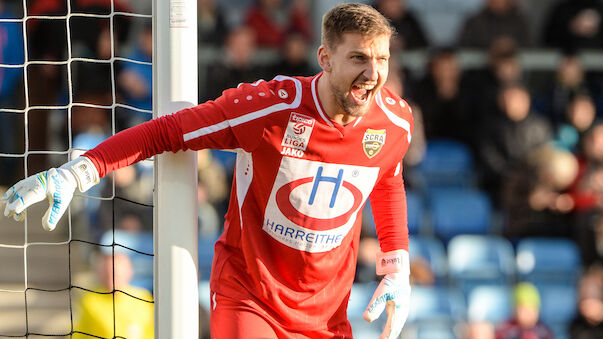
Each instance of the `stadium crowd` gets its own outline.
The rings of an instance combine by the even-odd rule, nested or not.
[[[412,105],[416,128],[404,168],[411,239],[413,305],[403,338],[557,338],[580,339],[603,338],[603,68],[585,67],[583,53],[603,52],[603,0],[544,0],[532,2],[517,0],[375,0],[372,4],[389,19],[398,32],[393,41],[388,84]],[[21,154],[31,150],[89,149],[113,133],[151,118],[152,95],[152,43],[151,19],[117,15],[111,18],[72,17],[67,28],[65,20],[31,19],[26,22],[27,48],[23,48],[22,23],[0,22],[0,63],[16,65],[27,61],[65,61],[68,57],[107,61],[116,56],[137,61],[91,62],[84,59],[66,64],[29,64],[25,80],[22,68],[0,67],[0,108],[22,110],[27,106],[56,106],[60,108],[28,110],[26,135],[23,114],[0,111],[0,153]],[[313,46],[319,45],[314,8],[319,6],[319,0],[198,0],[199,80],[199,103],[217,97],[224,89],[278,74],[308,76],[318,73]],[[209,244],[219,235],[227,206],[234,163],[233,153],[207,150],[199,152],[198,186],[200,243]],[[89,201],[74,207],[85,212],[76,225],[87,238],[97,243],[112,226],[112,208],[118,219],[134,218],[139,221],[118,223],[121,231],[147,233],[153,229],[150,209],[129,203],[111,204]],[[374,332],[363,323],[354,298],[371,298],[362,295],[363,287],[375,283],[374,257],[379,248],[368,205],[365,212],[355,288],[350,303],[350,319],[359,339]],[[111,197],[114,179],[116,196],[143,203],[152,203],[152,170],[143,164],[118,170],[113,179],[104,179],[93,194]],[[31,0],[26,15],[59,16],[68,13],[65,0]],[[0,157],[0,185],[7,187],[24,176],[22,165],[15,158]],[[71,0],[70,11],[109,15],[111,0]],[[525,68],[523,53],[544,48],[555,60],[555,67]],[[150,0],[114,0],[116,11],[150,14]],[[65,160],[38,154],[28,157],[28,173],[40,171]],[[22,0],[0,0],[0,18],[23,18]],[[212,258],[205,244],[200,248],[201,286],[207,281]],[[485,56],[483,64],[467,68],[460,56],[470,50]],[[418,52],[425,57],[422,67],[409,67],[404,54]],[[452,8],[448,14],[458,22],[450,27],[433,15]],[[537,25],[528,15],[527,7],[542,14]],[[148,279],[139,279],[140,287],[153,288]],[[69,111],[63,107],[70,103],[86,103],[95,105],[76,105]]]

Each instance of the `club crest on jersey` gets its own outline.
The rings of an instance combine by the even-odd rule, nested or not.
[[[281,144],[283,147],[281,154],[300,158],[303,156],[306,149],[314,126],[315,120],[311,117],[294,112],[293,111],[290,115],[286,130]]]
[[[371,158],[378,154],[385,142],[386,136],[386,129],[380,130],[366,129],[363,139],[363,148],[365,155],[369,158]]]

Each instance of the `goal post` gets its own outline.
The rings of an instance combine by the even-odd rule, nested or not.
[[[155,312],[155,338],[198,338],[199,308],[197,264],[198,260],[197,187],[197,157],[195,152],[188,151],[175,154],[168,153],[155,156],[154,231],[154,290]],[[160,117],[197,104],[198,97],[197,86],[197,19],[196,0],[153,0],[153,107],[154,117]]]

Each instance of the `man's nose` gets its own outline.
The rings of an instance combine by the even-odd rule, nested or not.
[[[373,60],[368,63],[366,68],[364,72],[364,76],[370,81],[376,81],[378,78],[378,65],[376,60]]]

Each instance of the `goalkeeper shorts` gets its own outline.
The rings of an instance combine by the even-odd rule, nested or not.
[[[327,338],[348,339],[352,339],[351,328],[348,321],[335,328],[328,330],[294,331],[284,328],[264,311],[259,309],[257,305],[215,294],[212,291],[212,309],[210,315],[210,330],[212,339],[264,339],[268,338],[281,339]]]

